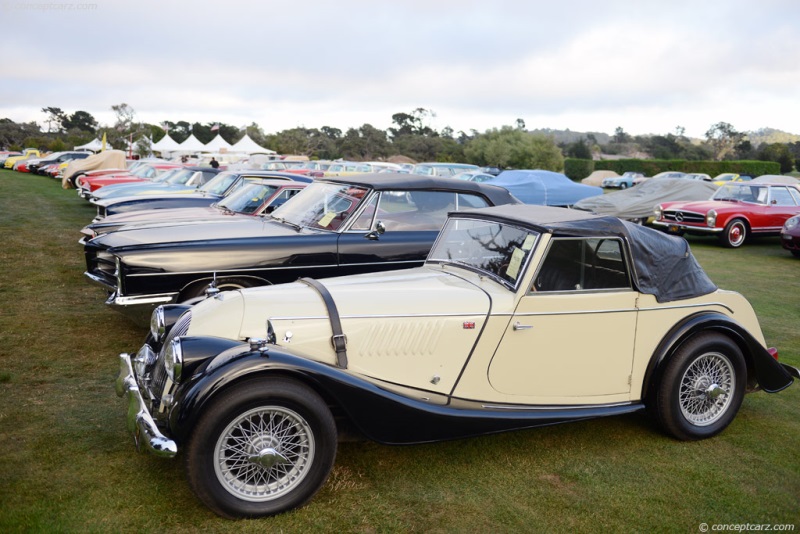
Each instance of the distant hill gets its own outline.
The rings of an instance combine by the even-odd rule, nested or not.
[[[771,128],[761,128],[761,129],[749,132],[745,132],[753,146],[757,146],[762,143],[772,144],[775,143],[792,143],[800,141],[800,135],[794,134]]]
[[[566,130],[558,130],[547,128],[539,128],[541,129],[529,130],[530,133],[546,135],[553,138],[556,144],[568,144],[573,143],[581,139],[586,139],[589,134],[593,135],[599,144],[607,144],[611,139],[611,135],[605,133],[595,132],[575,132],[568,129]]]

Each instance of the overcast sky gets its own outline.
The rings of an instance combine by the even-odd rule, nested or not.
[[[135,108],[137,121],[223,122],[238,126],[257,122],[268,134],[296,126],[350,128],[368,123],[382,130],[392,125],[391,115],[423,107],[434,112],[430,127],[479,132],[524,120],[528,129],[547,128],[611,133],[620,125],[628,134],[669,133],[681,125],[689,136],[702,137],[711,125],[724,120],[741,132],[770,127],[800,134],[800,0],[560,0],[544,2],[529,0],[265,0],[261,1],[83,0],[93,4],[0,0],[2,71],[0,78],[0,118],[44,123],[43,107],[90,111],[101,123],[114,123],[110,106],[124,102]]]

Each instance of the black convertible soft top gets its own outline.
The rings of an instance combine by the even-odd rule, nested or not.
[[[640,226],[614,217],[596,216],[582,211],[563,208],[527,205],[506,205],[495,207],[455,212],[449,216],[488,218],[530,227],[542,233],[568,237],[594,237],[613,236],[620,237],[628,244],[634,266],[633,278],[638,290],[643,293],[654,295],[659,303],[697,297],[714,291],[718,288],[708,277],[691,252],[687,241],[644,226]]]
[[[392,173],[364,173],[346,176],[320,178],[316,181],[323,181],[359,185],[381,191],[403,190],[407,191],[420,190],[443,191],[462,193],[475,193],[480,194],[489,199],[493,205],[519,203],[521,202],[504,188],[488,184],[450,178],[421,176],[412,174]]]

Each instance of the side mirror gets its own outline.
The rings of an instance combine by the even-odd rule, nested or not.
[[[384,223],[381,221],[377,221],[375,225],[375,229],[367,234],[366,234],[365,238],[373,240],[378,240],[380,235],[384,234],[386,230]]]

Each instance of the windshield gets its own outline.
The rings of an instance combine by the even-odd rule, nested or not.
[[[251,183],[246,185],[221,201],[217,205],[221,208],[240,213],[249,214],[253,213],[264,203],[265,199],[270,198],[278,188],[277,186],[267,185],[255,183]]]
[[[761,204],[766,204],[768,196],[768,191],[767,187],[756,185],[732,182],[721,186],[712,196],[712,200],[725,201],[737,201]]]
[[[335,230],[342,226],[350,215],[355,211],[358,205],[367,195],[369,189],[353,185],[317,182],[310,185],[294,197],[291,202],[285,204],[273,212],[273,217],[298,226],[329,230]]]
[[[192,170],[188,169],[180,169],[179,171],[168,178],[165,182],[171,184],[176,185],[182,185],[187,183],[194,175],[197,171]]]
[[[539,236],[537,232],[497,222],[456,218],[451,218],[446,223],[428,257],[428,262],[438,262],[464,266],[481,272],[501,281],[512,288],[516,287]]]
[[[156,176],[153,180],[153,182],[165,182],[177,173],[183,169],[177,168],[173,169],[169,169]]]
[[[214,195],[220,196],[225,193],[234,181],[237,179],[238,175],[234,173],[224,172],[218,174],[199,188],[198,191]]]

